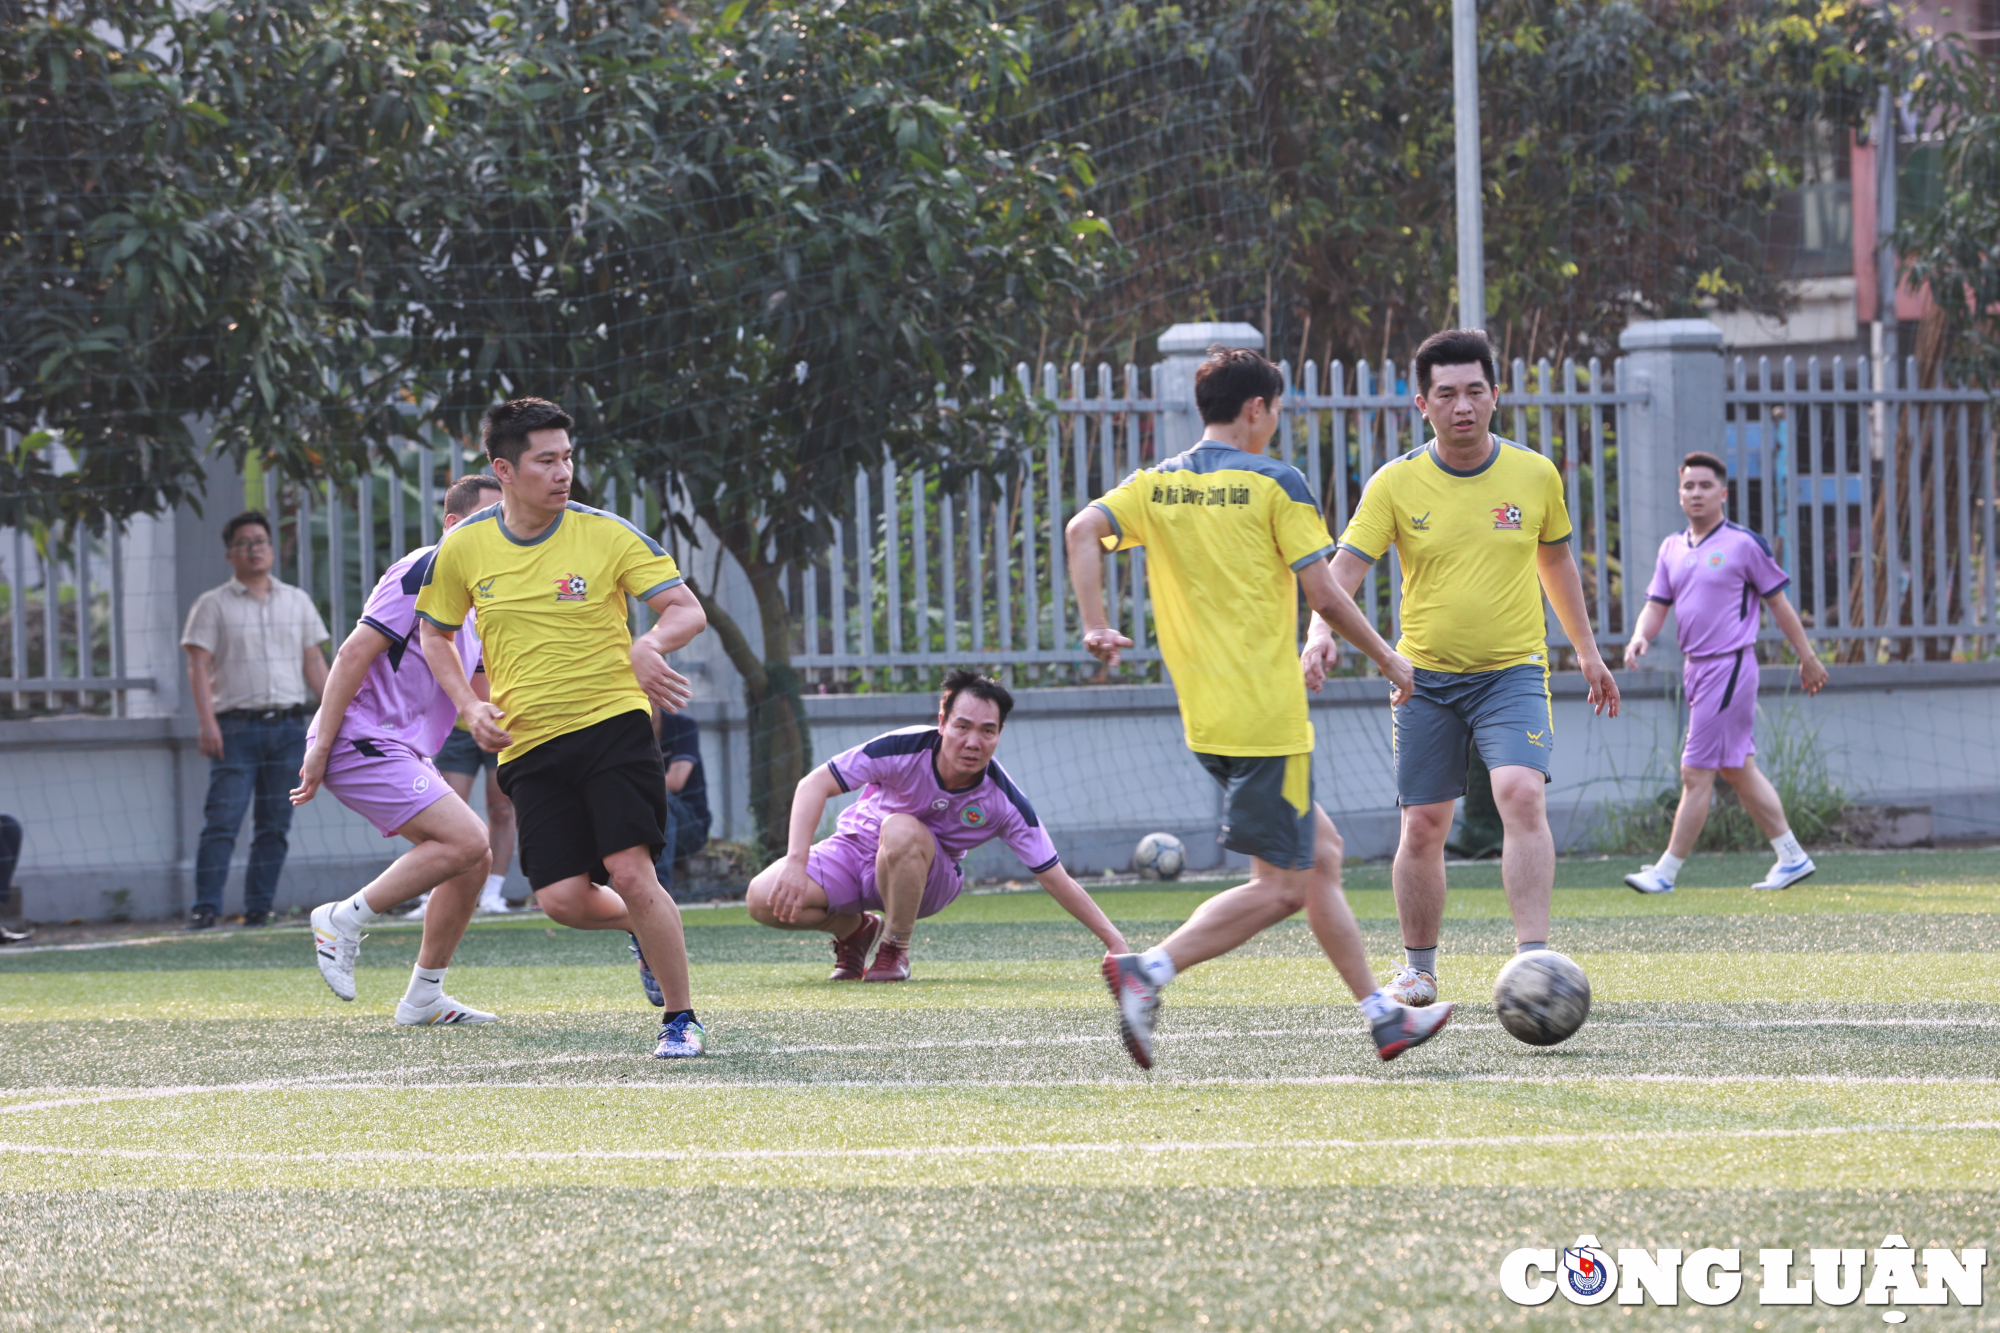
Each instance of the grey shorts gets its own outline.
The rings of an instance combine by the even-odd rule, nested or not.
[[[1406,704],[1393,708],[1393,742],[1398,802],[1402,807],[1451,801],[1465,795],[1469,751],[1475,744],[1489,769],[1512,765],[1537,769],[1548,780],[1554,740],[1552,706],[1544,664],[1529,663],[1496,671],[1459,674],[1416,669],[1414,694]]]
[[[454,728],[433,761],[441,772],[476,775],[482,767],[490,773],[496,769],[498,754],[481,750],[469,731]]]
[[[1305,869],[1314,865],[1316,822],[1312,791],[1311,756],[1308,752],[1289,756],[1227,756],[1196,752],[1197,759],[1225,790],[1223,845],[1230,850],[1250,855],[1281,869]]]

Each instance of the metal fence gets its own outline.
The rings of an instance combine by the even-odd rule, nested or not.
[[[1046,411],[1029,437],[1011,441],[1013,467],[947,487],[936,474],[884,465],[855,476],[851,510],[821,558],[790,573],[794,665],[829,688],[891,685],[961,661],[1004,667],[1026,682],[1059,683],[1094,676],[1098,667],[1081,649],[1062,536],[1068,517],[1129,473],[1191,444],[1200,434],[1190,408],[1159,397],[1160,368],[1049,366],[1015,375]],[[1729,517],[1766,536],[1793,579],[1792,594],[1811,633],[1844,658],[1987,656],[1995,650],[1995,412],[1984,390],[1918,387],[1914,360],[1898,374],[1874,376],[1867,362],[1737,361],[1728,366],[1719,449],[1730,471]],[[123,712],[125,691],[154,685],[126,675],[124,534],[116,523],[1,531],[0,706],[12,712]],[[1624,497],[1618,443],[1646,396],[1618,389],[1620,368],[1595,361],[1511,365],[1495,431],[1544,454],[1562,470],[1593,627],[1604,645],[1622,644],[1642,602],[1653,553],[1639,552],[1629,579],[1619,534]],[[437,540],[443,488],[483,457],[442,435],[380,461],[359,484],[299,486],[246,478],[246,501],[274,519],[279,576],[309,590],[340,637],[383,569],[410,548]],[[1376,469],[1428,438],[1412,399],[1408,366],[1284,365],[1288,388],[1273,454],[1303,470],[1337,538]],[[1134,641],[1134,675],[1159,671],[1144,551],[1101,557],[1111,621]],[[585,473],[591,496],[687,556],[659,484]],[[1401,571],[1393,555],[1370,571],[1357,598],[1385,634],[1395,635]],[[1551,642],[1565,642],[1551,615]]]
[[[1920,652],[1931,659],[1988,655],[1995,650],[1995,421],[1989,393],[1964,387],[1922,387],[1914,358],[1878,377],[1866,360],[1797,363],[1738,359],[1729,366],[1722,456],[1730,474],[1728,517],[1764,535],[1792,578],[1791,594],[1813,639],[1832,642],[1841,660],[1868,661]],[[1768,625],[1760,637],[1772,641],[1783,637]]]

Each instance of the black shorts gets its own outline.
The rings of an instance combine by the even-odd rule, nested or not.
[[[538,889],[580,875],[589,875],[594,883],[608,883],[604,856],[644,845],[654,861],[663,847],[667,813],[664,770],[647,712],[635,710],[544,742],[516,760],[499,765],[497,781],[516,809],[519,863],[532,888]]]
[[[454,728],[434,759],[435,766],[442,772],[476,776],[482,767],[490,772],[496,769],[498,753],[482,750],[468,731]]]
[[[1227,756],[1196,752],[1195,758],[1224,789],[1226,802],[1222,843],[1227,849],[1249,855],[1280,869],[1308,869],[1316,863],[1316,808],[1312,797],[1311,753],[1284,756]]]

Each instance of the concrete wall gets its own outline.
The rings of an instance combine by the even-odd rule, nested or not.
[[[209,764],[195,751],[193,722],[177,718],[75,719],[0,723],[0,809],[20,816],[28,831],[18,880],[32,919],[173,916],[191,901],[191,872]],[[1184,748],[1173,695],[1164,685],[1022,689],[999,756],[1030,797],[1068,862],[1078,872],[1125,867],[1136,839],[1153,829],[1174,832],[1186,842],[1195,868],[1219,865],[1217,792]],[[1762,678],[1762,735],[1777,727],[1813,730],[1835,779],[1860,800],[1888,805],[1929,807],[1936,838],[2000,837],[2000,662],[1836,668],[1833,683],[1815,700],[1788,691],[1794,673],[1767,667]],[[1684,716],[1669,672],[1620,673],[1626,708],[1619,719],[1593,717],[1576,674],[1554,678],[1557,745],[1549,805],[1556,834],[1565,846],[1588,846],[1592,823],[1607,805],[1647,800],[1673,782]],[[1311,708],[1316,730],[1315,790],[1358,858],[1392,852],[1396,825],[1385,686],[1368,679],[1332,681]],[[297,909],[353,891],[401,849],[324,794],[297,814],[278,906]],[[714,698],[696,703],[719,837],[743,838],[747,822],[747,749],[740,703]],[[930,720],[936,705],[929,695],[880,695],[809,697],[815,757],[822,759],[885,730]],[[999,844],[988,844],[969,863],[977,876],[1017,876],[1022,868]],[[247,827],[225,904],[239,909]]]

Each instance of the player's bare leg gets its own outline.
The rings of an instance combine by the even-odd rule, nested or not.
[[[605,856],[604,863],[611,880],[611,890],[624,902],[631,927],[651,968],[670,1013],[691,1008],[691,987],[682,920],[677,906],[658,880],[649,846],[638,846]]]
[[[1774,786],[1755,764],[1754,757],[1746,757],[1740,768],[1719,770],[1722,777],[1735,790],[1740,803],[1767,838],[1775,838],[1788,831],[1789,823],[1780,797]]]
[[[1493,794],[1504,828],[1502,871],[1503,885],[1515,926],[1517,944],[1547,943],[1556,853],[1546,813],[1546,778],[1540,771],[1523,765],[1503,765],[1491,769]],[[1436,902],[1440,918],[1444,905],[1441,891]]]
[[[548,918],[556,923],[580,930],[614,930],[635,933],[625,900],[609,887],[592,883],[587,876],[576,876],[536,890],[536,898]]]
[[[1676,811],[1667,851],[1683,861],[1692,854],[1700,834],[1711,812],[1716,770],[1692,768],[1683,765],[1681,772],[1683,784],[1681,799]]]
[[[925,889],[939,849],[934,833],[914,816],[899,813],[890,815],[881,822],[876,858],[877,890],[884,904],[884,926],[880,944],[863,980],[878,982],[904,981],[910,976],[909,949]]]
[[[1456,800],[1401,807],[1400,837],[1392,866],[1392,889],[1407,961],[1396,970],[1386,989],[1401,1004],[1427,1005],[1437,998],[1436,955],[1446,898],[1445,847],[1456,811]]]
[[[778,918],[771,900],[784,864],[779,860],[753,878],[746,892],[746,907],[752,919],[762,925],[789,931],[823,931],[844,939],[862,924],[865,914],[860,912],[830,913],[824,889],[815,881],[808,879],[809,888],[805,901],[799,906],[792,920]]]

